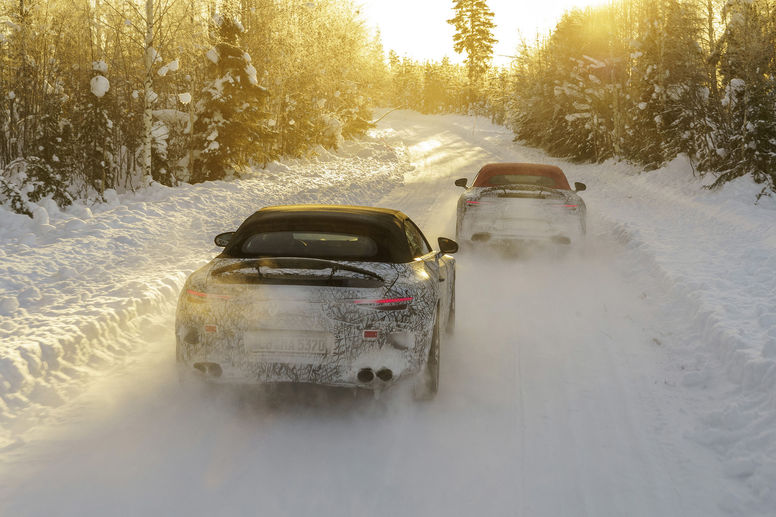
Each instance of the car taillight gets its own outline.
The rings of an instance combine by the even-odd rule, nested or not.
[[[405,297],[401,298],[371,299],[366,299],[354,300],[354,303],[361,306],[372,308],[378,310],[399,310],[406,309],[413,299],[412,297]]]
[[[188,300],[194,303],[203,303],[210,300],[227,300],[231,298],[229,295],[215,294],[196,291],[191,289],[187,289],[187,294]]]
[[[467,200],[465,202],[466,206],[472,207],[470,206],[476,206],[481,204],[481,201]]]

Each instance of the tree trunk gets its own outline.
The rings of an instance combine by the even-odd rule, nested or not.
[[[153,93],[152,67],[154,62],[155,52],[153,49],[153,0],[146,0],[146,25],[145,48],[145,66],[144,97],[144,112],[143,116],[144,126],[143,156],[144,158],[144,176],[152,176],[151,158],[152,156],[152,113],[151,100]]]
[[[709,43],[709,55],[714,55],[716,51],[716,40],[714,24],[714,8],[712,0],[707,0],[706,12],[707,18],[707,35]],[[718,92],[717,85],[718,81],[717,74],[717,60],[715,60],[711,62],[710,61],[708,70],[710,87],[712,99],[716,100],[718,97]]]

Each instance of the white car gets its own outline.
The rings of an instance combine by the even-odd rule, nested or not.
[[[426,399],[437,392],[439,381],[440,342],[443,331],[454,327],[455,260],[451,255],[458,247],[454,240],[439,238],[439,250],[433,250],[420,230],[405,214],[394,210],[349,206],[299,205],[263,208],[252,215],[234,232],[219,234],[214,241],[225,250],[188,278],[179,298],[176,321],[177,360],[185,375],[192,373],[208,381],[234,383],[306,383],[363,388],[378,391],[408,376],[416,378],[416,395]]]
[[[586,234],[586,206],[583,199],[576,193],[586,189],[585,184],[577,182],[572,190],[562,170],[550,165],[523,163],[494,163],[483,166],[478,173],[472,185],[468,187],[466,178],[457,179],[455,184],[466,189],[459,199],[457,209],[456,240],[462,243],[485,242],[495,244],[523,241],[543,241],[567,245]]]

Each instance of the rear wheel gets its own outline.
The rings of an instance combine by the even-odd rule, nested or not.
[[[440,347],[439,318],[437,310],[437,316],[434,327],[432,336],[432,340],[426,364],[418,379],[414,392],[414,396],[416,400],[430,400],[437,394],[439,383]]]

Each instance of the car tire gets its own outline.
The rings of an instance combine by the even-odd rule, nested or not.
[[[440,337],[438,311],[432,335],[432,340],[427,361],[416,383],[413,395],[416,400],[432,400],[438,392],[439,380],[440,352]]]

